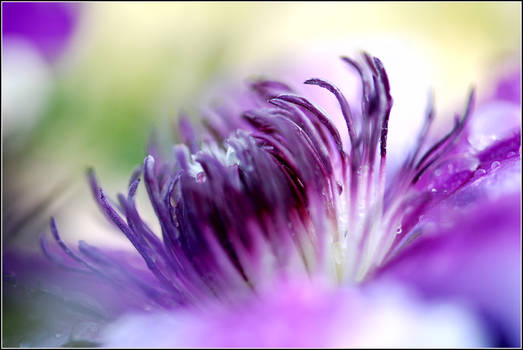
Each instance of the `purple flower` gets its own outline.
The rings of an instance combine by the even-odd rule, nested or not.
[[[56,75],[55,65],[70,46],[71,41],[78,23],[81,5],[76,3],[28,2],[2,2],[2,13],[2,118],[5,135],[11,138],[6,147],[7,153],[15,153],[24,143],[31,129],[42,115],[51,93]]]
[[[4,39],[22,39],[34,46],[45,58],[51,61],[57,58],[67,44],[75,28],[79,8],[78,4],[66,3],[56,3],[50,2],[42,3],[20,2],[8,2],[2,4],[2,34]],[[8,47],[10,41],[4,41]]]
[[[55,245],[42,238],[41,245],[46,256],[64,269],[93,276],[113,286],[129,299],[130,311],[118,310],[112,316],[123,316],[104,331],[100,339],[108,346],[451,346],[519,345],[520,341],[520,275],[519,198],[521,192],[519,102],[486,101],[473,113],[475,94],[470,92],[464,107],[447,133],[436,137],[430,128],[435,114],[430,100],[420,134],[408,136],[416,141],[402,163],[387,168],[387,133],[392,101],[388,77],[380,60],[365,53],[360,62],[344,57],[341,61],[361,77],[361,106],[352,106],[335,84],[316,78],[304,82],[329,91],[338,103],[345,127],[339,129],[320,107],[282,82],[263,80],[252,82],[250,97],[241,97],[234,108],[218,108],[203,121],[205,131],[197,132],[183,116],[178,127],[184,144],[174,145],[172,155],[164,156],[154,144],[144,162],[131,176],[127,192],[112,201],[100,187],[93,171],[88,172],[92,191],[101,211],[131,242],[136,250],[135,259],[106,252],[81,241],[76,252],[63,242],[53,219],[50,227]],[[141,177],[161,228],[160,238],[138,212],[135,198]],[[503,126],[487,125],[497,118],[503,119]]]

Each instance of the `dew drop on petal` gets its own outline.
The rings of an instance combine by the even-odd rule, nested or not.
[[[474,175],[475,177],[479,177],[484,175],[486,174],[486,170],[484,169],[479,169],[475,171]]]
[[[396,234],[401,234],[402,232],[402,228],[400,227],[399,226],[396,230]]]
[[[470,133],[468,140],[472,147],[480,151],[485,149],[493,143],[510,135],[513,131],[519,127],[521,110],[519,106],[508,102],[492,102],[482,108],[471,118]]]
[[[448,178],[454,174],[465,171],[469,171],[471,172],[475,170],[479,164],[479,161],[477,157],[467,154],[457,154],[449,158],[444,161],[434,170],[432,180],[433,184],[428,188],[434,187],[439,188]]]
[[[493,163],[492,161],[491,168],[491,169],[495,169],[499,167],[500,166],[500,162],[498,161],[494,161]]]

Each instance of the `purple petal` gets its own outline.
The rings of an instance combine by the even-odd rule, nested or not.
[[[29,308],[32,329],[24,331],[22,342],[28,346],[61,346],[69,340],[78,341],[99,342],[99,330],[123,313],[143,311],[154,307],[149,297],[142,293],[130,284],[123,285],[109,282],[92,273],[84,273],[73,272],[56,265],[43,256],[31,253],[5,251],[2,258],[3,278],[3,292],[4,302],[15,303],[23,308]],[[152,286],[155,282],[150,277],[142,262],[136,259],[134,254],[115,252],[105,252],[125,266],[133,275]],[[58,250],[49,247],[53,254],[59,254]]]
[[[481,335],[481,327],[467,310],[449,303],[424,304],[416,296],[397,286],[388,284],[360,290],[347,288],[335,290],[306,282],[282,282],[258,297],[239,301],[235,306],[208,305],[206,309],[174,313],[156,313],[127,315],[106,330],[104,346],[115,347],[311,347],[354,347],[391,346],[395,347],[438,346],[488,346],[488,340]]]
[[[521,104],[521,70],[515,68],[511,73],[506,75],[499,81],[493,98],[497,99],[516,103]]]
[[[520,346],[521,279],[520,196],[514,193],[493,201],[483,197],[485,205],[459,207],[454,204],[448,203],[438,209],[433,228],[399,254],[378,274],[378,278],[392,278],[419,289],[429,300],[439,300],[443,298],[452,298],[469,304],[478,310],[490,323],[489,329],[499,331],[498,346]],[[465,191],[457,196],[465,195]]]

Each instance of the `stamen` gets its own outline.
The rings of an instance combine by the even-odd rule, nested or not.
[[[343,115],[345,120],[349,136],[351,143],[353,149],[355,141],[356,143],[356,138],[352,119],[352,115],[349,104],[344,96],[338,88],[334,85],[326,81],[319,79],[310,79],[306,81],[305,80],[304,84],[313,85],[317,85],[328,90],[333,94],[334,94],[338,101]]]
[[[185,143],[191,152],[191,153],[195,153],[199,150],[199,146],[196,138],[194,130],[190,122],[183,113],[179,118],[178,126],[183,143]]]
[[[424,124],[418,133],[418,135],[414,149],[413,153],[407,158],[403,168],[411,168],[413,164],[425,141],[433,121],[435,112],[434,111],[434,92],[431,90],[429,93],[427,106],[425,114]]]
[[[281,94],[288,93],[293,93],[293,91],[288,85],[281,82],[269,80],[258,80],[250,84],[251,89],[257,93],[264,101],[268,101],[276,97]]]
[[[44,236],[40,236],[40,240],[39,240],[42,251],[46,257],[47,258],[53,263],[58,266],[67,270],[84,273],[89,272],[89,270],[66,264],[61,257],[55,254],[51,253],[51,252],[47,245],[47,241],[46,241]]]
[[[319,122],[326,127],[336,145],[338,151],[342,160],[343,165],[344,167],[346,157],[338,130],[335,127],[330,121],[320,110],[307,100],[299,96],[291,95],[280,95],[274,99],[281,100],[295,104],[303,108],[312,113],[312,115],[316,117]]]
[[[415,191],[414,185],[433,167],[438,166],[458,141],[472,110],[474,91],[470,93],[463,117],[457,118],[453,129],[418,158],[434,117],[433,96],[430,95],[424,123],[417,137],[415,148],[403,164],[391,189],[385,194],[388,123],[393,102],[388,77],[380,60],[363,52],[361,63],[342,57],[360,76],[362,88],[361,113],[353,114],[347,100],[336,85],[321,79],[308,79],[305,83],[326,89],[336,97],[347,128],[350,149],[345,150],[338,130],[325,112],[305,98],[294,94],[286,84],[268,80],[255,81],[249,86],[256,93],[254,105],[264,105],[238,114],[238,119],[231,118],[232,108],[210,111],[203,123],[214,138],[205,137],[198,139],[188,119],[182,116],[179,122],[179,133],[184,144],[174,146],[172,156],[165,160],[152,140],[149,145],[150,152],[140,167],[134,171],[128,185],[127,196],[118,193],[118,203],[113,203],[99,186],[93,170],[87,171],[91,190],[101,211],[130,241],[159,285],[154,288],[138,278],[127,268],[81,241],[78,250],[85,258],[69,249],[59,236],[54,219],[50,222],[53,236],[65,255],[80,264],[82,268],[70,266],[51,254],[42,236],[41,243],[44,254],[66,268],[93,273],[122,286],[128,281],[162,306],[196,304],[211,297],[229,301],[234,294],[227,294],[227,289],[256,292],[269,269],[271,278],[291,272],[313,277],[319,273],[329,273],[339,282],[359,283],[403,244],[417,224],[415,218],[441,198],[425,190]],[[148,197],[161,228],[161,238],[140,218],[135,201],[142,171]],[[446,189],[453,192],[471,177],[472,171],[466,170],[455,173]],[[514,143],[499,146],[499,152],[514,151]]]
[[[465,126],[467,121],[471,114],[475,96],[475,90],[471,89],[469,95],[465,111],[461,119],[457,118],[455,119],[455,123],[453,129],[438,142],[429,149],[416,165],[415,169],[418,170],[411,183],[416,183],[424,172],[439,159],[441,159],[454,145],[454,143],[458,138]],[[439,153],[435,153],[442,148],[444,148]]]

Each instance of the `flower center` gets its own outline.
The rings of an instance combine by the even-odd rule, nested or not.
[[[343,58],[361,77],[362,92],[361,111],[354,115],[345,97],[335,85],[319,78],[304,82],[329,90],[338,101],[346,126],[342,137],[325,112],[305,98],[293,93],[287,85],[271,81],[259,81],[252,84],[252,90],[265,107],[246,110],[238,121],[229,117],[207,118],[204,123],[210,134],[200,143],[186,118],[180,120],[180,135],[185,144],[173,146],[174,159],[162,157],[153,146],[143,165],[131,178],[127,195],[118,195],[119,205],[113,204],[104,194],[92,172],[89,177],[94,196],[106,217],[116,225],[132,243],[160,285],[155,289],[131,276],[121,264],[103,256],[98,250],[81,242],[80,251],[83,257],[69,249],[60,239],[54,220],[51,225],[53,236],[65,255],[80,267],[65,264],[67,268],[91,272],[119,283],[127,280],[163,306],[198,303],[210,296],[227,299],[228,291],[246,290],[252,292],[269,285],[276,278],[303,273],[312,278],[334,277],[336,283],[358,283],[419,233],[414,229],[421,215],[440,194],[426,189],[425,174],[439,166],[444,156],[454,147],[470,113],[473,99],[472,93],[463,116],[456,119],[453,130],[421,154],[433,117],[432,100],[416,145],[389,186],[385,187],[388,120],[392,104],[388,79],[382,64],[378,59],[364,54],[362,64],[347,58]],[[161,226],[161,237],[157,236],[136,210],[135,196],[142,172],[149,199]],[[42,249],[52,259],[57,261],[42,239]]]

